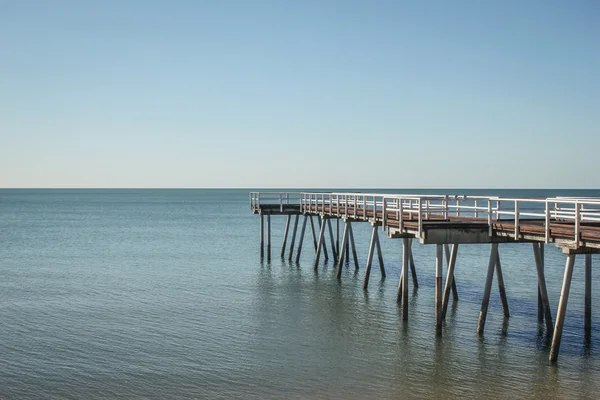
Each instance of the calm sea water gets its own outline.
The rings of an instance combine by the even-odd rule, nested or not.
[[[459,248],[456,277],[460,300],[450,306],[441,339],[434,332],[435,246],[414,246],[419,288],[410,294],[410,320],[402,321],[395,299],[401,260],[401,240],[382,239],[387,277],[384,281],[375,265],[368,292],[361,288],[370,230],[366,223],[354,226],[362,269],[346,268],[340,282],[331,261],[323,263],[315,274],[308,240],[299,265],[279,258],[284,217],[273,218],[273,261],[261,262],[259,254],[259,218],[250,213],[247,190],[0,190],[0,398],[213,398],[276,399],[333,398],[597,398],[600,387],[600,310],[594,308],[592,341],[585,344],[583,333],[583,260],[577,260],[558,367],[548,366],[549,343],[537,321],[537,284],[531,244],[499,245],[511,317],[504,322],[497,290],[493,291],[484,338],[475,333],[486,272],[489,245],[470,245]],[[546,246],[546,266],[552,314],[556,315],[565,258],[559,249]],[[454,191],[458,192],[524,196],[579,195],[600,197],[599,191],[494,191]],[[594,269],[593,293],[599,292],[600,276]]]

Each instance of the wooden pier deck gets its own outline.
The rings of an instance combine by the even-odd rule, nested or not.
[[[283,257],[291,219],[295,216],[289,259],[291,260],[300,216],[304,216],[296,257],[299,261],[307,223],[310,222],[315,248],[315,269],[322,254],[328,258],[326,239],[328,229],[331,253],[338,266],[339,277],[344,256],[349,259],[351,247],[356,268],[358,264],[352,229],[352,222],[368,222],[373,227],[363,287],[367,287],[375,250],[377,249],[381,271],[385,275],[377,230],[382,229],[389,238],[403,238],[403,259],[397,299],[402,308],[403,320],[408,318],[408,280],[410,266],[413,284],[417,286],[411,247],[414,238],[422,244],[436,245],[436,330],[440,334],[451,291],[457,297],[453,273],[459,244],[491,243],[490,258],[477,331],[483,333],[493,278],[496,273],[505,318],[509,317],[498,247],[498,243],[532,243],[538,278],[538,319],[545,322],[547,334],[553,336],[549,362],[555,363],[558,357],[575,258],[579,254],[585,255],[585,336],[591,333],[591,254],[600,253],[600,198],[508,198],[477,196],[384,194],[368,193],[266,192],[251,192],[250,197],[251,211],[261,216],[261,256],[264,256],[264,217],[267,216],[267,258],[271,255],[270,216],[275,215],[287,215],[282,252]],[[547,243],[561,247],[567,258],[560,300],[554,326],[548,299],[544,270],[544,247]],[[345,224],[341,247],[333,238],[330,219],[342,220]],[[320,221],[318,240],[314,233],[313,215]],[[442,274],[444,252],[446,257],[447,275],[444,286]]]

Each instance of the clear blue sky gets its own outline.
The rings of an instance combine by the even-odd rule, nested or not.
[[[600,0],[553,1],[262,1],[0,0],[0,187],[517,187],[600,187]]]

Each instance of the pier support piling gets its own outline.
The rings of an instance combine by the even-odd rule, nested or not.
[[[446,314],[449,301],[450,292],[454,282],[454,273],[457,255],[458,249],[459,244],[453,244],[450,254],[447,275],[444,291],[443,297],[442,308],[442,319],[445,319]]]
[[[377,227],[375,225],[372,230],[372,233],[369,247],[368,252],[367,262],[365,271],[365,275],[363,283],[363,289],[367,289],[373,260],[374,256],[375,246],[376,248],[376,242],[378,239]]]
[[[271,216],[269,213],[267,216],[267,258],[270,263],[271,257]]]
[[[410,267],[413,283],[414,288],[418,288],[418,283],[415,265],[413,256],[412,247],[413,239],[409,237],[409,251],[410,249],[409,260]]]
[[[339,224],[340,218],[336,218],[336,239],[335,246],[337,255],[338,253],[338,258],[341,258],[340,253],[340,245],[339,238],[340,228]]]
[[[351,222],[348,220],[347,222],[349,231],[349,235],[350,243],[352,250],[353,257],[355,265],[355,269],[358,270],[359,268],[358,258],[355,243],[353,234],[353,230]]]
[[[288,260],[291,261],[292,259],[295,243],[298,226],[299,218],[300,214],[297,214],[295,218],[294,225],[292,233],[292,237],[289,251]]]
[[[501,265],[499,252],[496,250],[496,272],[498,287],[504,315],[505,318],[509,318],[510,316],[504,283],[502,270]]]
[[[544,322],[544,307],[542,301],[541,288],[540,290],[539,284],[537,288],[538,298],[538,323],[540,324]]]
[[[444,261],[443,256],[443,245],[439,244],[436,247],[436,270],[435,277],[436,275],[435,298],[435,304],[436,326],[436,333],[439,335],[442,331],[442,319],[443,321],[442,312],[442,270]]]
[[[293,216],[289,215],[288,215],[286,219],[286,223],[285,225],[283,238],[281,254],[281,258],[284,258],[285,254],[286,247],[288,234],[290,225],[291,217]]]
[[[303,244],[306,227],[308,218],[307,214],[306,216],[305,214],[302,226],[298,245],[296,259],[296,263],[299,263],[300,258]]]
[[[325,238],[323,238],[322,246],[324,258],[327,261],[329,259],[328,255],[327,246]],[[324,215],[323,216],[322,214],[321,219],[319,219],[319,224],[321,230],[323,226],[326,225],[325,219],[326,219]]]
[[[345,249],[345,254],[346,260],[350,261],[350,243],[349,240],[346,244]],[[347,224],[351,223],[348,221],[346,221]]]
[[[451,283],[451,289],[453,297],[453,301],[457,301],[459,300],[458,295],[456,284],[454,278]],[[447,262],[448,268],[450,267],[450,260],[451,256],[449,246],[448,244],[445,244],[445,254]]]
[[[327,222],[330,238],[331,247],[331,251],[334,262],[337,262],[338,258],[338,256],[334,240],[333,230],[331,224],[331,219],[327,217]]]
[[[324,219],[321,225],[318,242],[317,245],[316,256],[315,260],[314,269],[317,270],[319,262],[321,251],[324,246],[324,239],[326,226]]]
[[[312,215],[310,215],[309,218],[311,228],[312,236],[314,247],[315,253],[317,249],[317,238],[315,233],[315,229]]]
[[[546,334],[550,335],[553,331],[552,319],[547,290],[545,279],[543,249],[544,249],[543,244],[534,243],[532,244],[536,266],[538,282],[538,314],[541,304],[542,321],[545,320],[546,330]],[[538,320],[540,319],[538,315]]]
[[[401,300],[402,314],[402,319],[407,321],[408,317],[408,278],[400,280],[400,285],[398,293],[398,299]],[[409,256],[410,252],[408,238],[403,238],[403,251],[402,270],[402,274],[404,277],[408,277],[409,261]]]
[[[566,264],[563,280],[563,282],[559,304],[554,331],[549,360],[552,364],[556,363],[558,356],[566,312],[571,283],[573,272],[574,263],[576,255],[574,254],[568,254]]]
[[[483,335],[487,314],[491,289],[497,257],[498,249],[498,244],[494,242],[491,246],[490,258],[489,261],[486,281],[484,291],[478,324],[477,332],[479,335]]]
[[[376,246],[378,255],[378,259],[381,273],[382,277],[386,277],[386,275],[381,247],[378,233],[376,233]],[[374,229],[376,230],[377,226],[378,225],[374,225]]]
[[[545,309],[544,306],[544,302],[541,289],[538,283],[538,322],[543,324],[544,320]],[[537,246],[539,249],[539,253],[541,258],[541,262],[542,270],[544,269],[544,244],[542,243],[537,244],[533,242],[534,252],[534,257],[536,251],[535,247]],[[537,267],[537,260],[536,262],[536,269]]]
[[[343,265],[344,259],[345,249],[348,243],[348,231],[349,231],[348,227],[348,223],[347,222],[344,226],[343,234],[342,239],[341,250],[339,254],[338,265],[337,278],[340,279],[342,274]]]
[[[584,336],[588,342],[591,336],[591,315],[592,311],[591,304],[592,300],[591,296],[592,286],[592,254],[585,254],[585,288],[584,325]]]
[[[261,212],[260,217],[260,253],[261,261],[264,257],[264,216]]]

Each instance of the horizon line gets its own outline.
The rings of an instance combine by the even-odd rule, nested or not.
[[[261,190],[278,190],[276,191],[290,190],[294,191],[301,190],[325,190],[330,191],[349,190],[600,190],[600,188],[562,187],[258,187],[256,186],[250,187],[156,187],[67,187],[0,187],[0,190],[250,190],[254,191]]]

